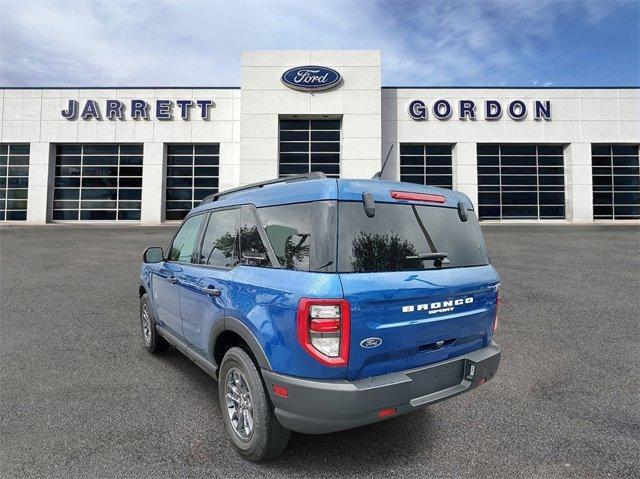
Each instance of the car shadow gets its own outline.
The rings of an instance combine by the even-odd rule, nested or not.
[[[327,477],[341,476],[349,472],[359,475],[386,473],[396,466],[400,467],[417,454],[428,454],[432,447],[433,432],[436,428],[432,414],[428,408],[416,412],[390,419],[374,424],[340,432],[321,435],[311,435],[292,433],[288,446],[282,456],[270,462],[261,464],[259,467],[297,476],[302,471],[308,469],[310,464],[321,464],[323,475]],[[178,371],[194,383],[193,393],[207,394],[211,413],[219,421],[220,407],[217,400],[218,392],[218,383],[180,352],[173,348],[157,357]],[[224,437],[223,425],[220,420],[220,435]],[[352,461],[352,457],[358,457],[357,466]],[[367,464],[367,470],[362,470],[362,464]],[[360,469],[351,471],[348,469],[356,467]]]
[[[431,449],[432,425],[433,417],[427,409],[423,410],[367,426],[325,435],[308,435],[293,433],[287,449],[281,457],[268,464],[268,466],[288,474],[294,475],[309,468],[309,464],[322,464],[322,474],[326,477],[339,477],[349,475],[372,477],[386,475],[396,467],[400,468],[408,462],[408,458],[414,458],[418,454],[424,454],[425,449]]]

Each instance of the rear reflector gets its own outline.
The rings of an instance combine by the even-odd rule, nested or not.
[[[288,396],[288,389],[282,386],[274,384],[273,386],[273,390],[276,395],[285,398],[289,397]]]
[[[394,408],[385,408],[387,409],[383,409],[378,412],[378,416],[379,418],[383,418],[395,415],[398,409]]]
[[[437,195],[420,193],[397,191],[391,191],[390,194],[392,198],[399,200],[416,201],[420,201],[438,203],[446,203],[446,198],[441,195]]]
[[[498,327],[498,307],[501,303],[501,299],[499,295],[498,295],[496,303],[496,308],[493,325],[493,333],[494,331],[494,334]]]

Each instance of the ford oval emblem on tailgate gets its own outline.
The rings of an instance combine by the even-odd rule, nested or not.
[[[370,337],[372,338],[367,338],[361,341],[360,344],[361,347],[369,349],[370,348],[374,348],[380,346],[382,343],[382,339],[375,337]]]

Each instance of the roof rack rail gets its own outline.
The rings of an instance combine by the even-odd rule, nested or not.
[[[290,183],[300,181],[326,178],[325,174],[321,172],[312,172],[303,174],[259,182],[254,183],[220,192],[207,196],[202,200],[201,205],[219,200],[223,196],[247,190],[260,188],[271,185],[282,183]]]

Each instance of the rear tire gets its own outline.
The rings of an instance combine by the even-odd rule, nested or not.
[[[141,330],[145,347],[151,353],[157,353],[165,351],[169,348],[169,344],[158,332],[156,328],[155,318],[150,305],[148,296],[145,292],[140,298],[140,312]]]
[[[222,361],[219,376],[218,388],[221,414],[227,435],[238,453],[251,462],[263,462],[279,456],[285,450],[291,433],[281,425],[275,416],[273,407],[257,367],[249,354],[239,347],[232,347],[225,355]]]

